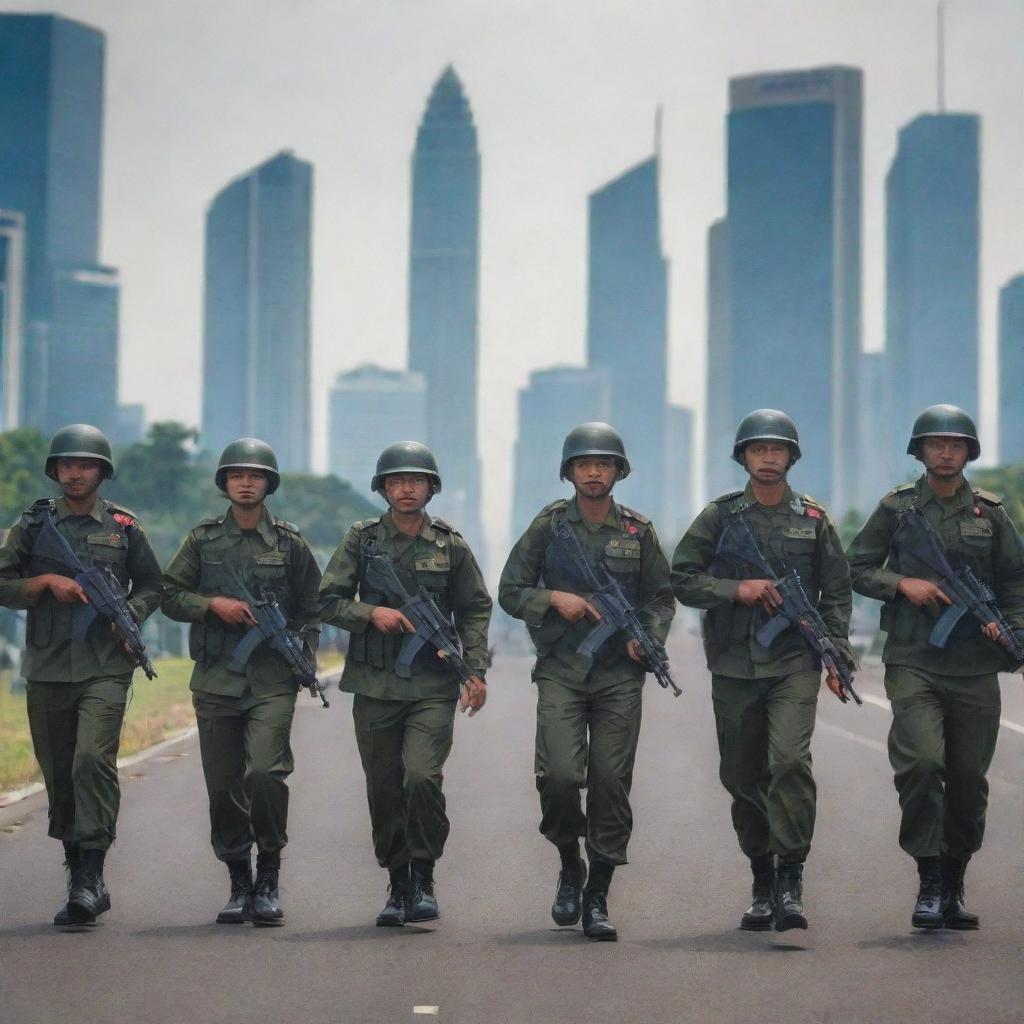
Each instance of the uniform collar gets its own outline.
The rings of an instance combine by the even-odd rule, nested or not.
[[[943,499],[938,497],[927,482],[927,475],[923,474],[916,483],[916,493],[919,507],[923,508],[930,502],[934,501],[944,512],[958,511],[974,504],[974,497],[973,490],[965,477],[960,486],[951,499]]]
[[[617,505],[612,498],[608,514],[603,522],[596,525],[601,526],[610,526],[617,529],[621,527],[621,515]],[[566,511],[566,518],[573,522],[584,522],[575,494],[569,501],[569,505]],[[590,526],[595,525],[588,522]]]
[[[269,546],[276,546],[277,539],[273,524],[273,520],[267,507],[264,505],[261,517],[255,529]],[[226,533],[237,536],[242,535],[242,530],[234,516],[233,510],[230,505],[222,521]]]
[[[399,530],[389,510],[382,516],[380,521],[386,536],[390,539],[405,537],[411,539],[408,535]],[[436,540],[437,534],[432,524],[432,520],[428,513],[424,510],[422,514],[423,518],[419,532],[416,536],[431,542]]]
[[[60,521],[72,515],[70,509],[63,494],[60,498],[56,499],[55,506],[57,520]],[[93,519],[102,524],[103,522],[102,512],[104,506],[101,498],[97,495],[90,511],[84,515]]]
[[[756,506],[769,510],[774,510],[793,505],[796,496],[790,485],[787,483],[781,500],[778,505],[772,506],[765,506],[760,504],[755,495],[749,479],[743,493],[746,502],[748,506]]]

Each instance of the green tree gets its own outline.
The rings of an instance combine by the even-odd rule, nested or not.
[[[1006,466],[977,470],[970,473],[970,479],[973,485],[993,492],[1002,498],[1006,509],[1020,531],[1024,534],[1024,463],[1017,463]]]
[[[35,429],[22,428],[0,434],[0,526],[6,527],[14,523],[25,509],[38,499],[53,494],[55,486],[45,475],[45,461],[49,448],[48,441]]]

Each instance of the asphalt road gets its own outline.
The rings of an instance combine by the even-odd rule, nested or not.
[[[897,847],[897,803],[884,750],[888,720],[877,666],[860,672],[864,708],[844,707],[823,692],[814,749],[820,796],[816,842],[805,874],[808,932],[744,933],[736,927],[749,895],[749,871],[731,832],[726,795],[718,783],[708,678],[692,636],[675,638],[672,661],[685,695],[678,700],[649,683],[634,789],[636,825],[628,865],[614,878],[610,907],[621,936],[617,944],[589,943],[577,929],[555,929],[547,915],[557,869],[555,853],[536,831],[538,812],[532,776],[533,695],[527,658],[499,658],[490,674],[491,702],[477,719],[460,718],[446,780],[453,835],[436,875],[443,917],[435,926],[377,930],[372,921],[384,898],[386,877],[372,858],[362,776],[352,734],[348,698],[336,693],[329,712],[303,697],[296,717],[291,836],[281,877],[286,928],[218,927],[211,922],[226,896],[226,873],[208,850],[204,786],[194,739],[124,773],[120,838],[107,863],[114,906],[95,929],[60,933],[49,924],[62,892],[61,849],[45,835],[45,805],[38,797],[0,813],[0,1020],[5,1024],[57,1021],[228,1024],[245,1021],[392,1024],[434,1020],[472,1024],[647,1022],[1007,1022],[1024,1020],[1021,950],[1024,910],[1021,754],[1024,750],[1024,691],[1019,677],[1003,677],[1004,722],[994,767],[987,843],[968,874],[969,906],[983,916],[980,933],[919,933],[908,924],[916,886],[914,864]]]

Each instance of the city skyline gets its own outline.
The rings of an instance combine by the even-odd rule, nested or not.
[[[533,367],[557,361],[583,362],[584,267],[579,266],[587,190],[628,164],[650,133],[650,110],[665,101],[665,238],[673,260],[670,398],[703,406],[704,230],[723,213],[721,122],[726,78],[757,70],[839,62],[864,67],[867,84],[865,162],[865,347],[881,345],[881,187],[899,126],[934,106],[933,4],[925,3],[818,14],[814,5],[785,3],[769,17],[754,4],[728,3],[718,12],[654,3],[638,13],[614,5],[601,16],[552,15],[558,54],[538,44],[510,8],[491,9],[485,29],[474,12],[449,5],[429,15],[384,3],[372,19],[349,24],[342,48],[351,56],[343,81],[316,64],[316,37],[338,39],[326,12],[308,9],[291,18],[269,8],[261,30],[236,53],[227,41],[240,12],[230,3],[204,23],[202,46],[187,29],[200,7],[149,5],[143,10],[84,0],[61,7],[108,32],[108,98],[103,261],[123,269],[125,336],[134,340],[122,359],[122,396],[147,401],[153,420],[173,414],[197,422],[197,232],[204,198],[238,170],[286,144],[300,150],[318,166],[316,346],[317,466],[324,465],[326,386],[337,371],[372,357],[393,366],[403,364],[408,135],[421,113],[424,88],[452,61],[468,83],[482,125],[487,177],[483,211],[481,402],[489,518],[503,519],[514,394]],[[1020,186],[1014,179],[1023,135],[1009,98],[1018,94],[1024,59],[1007,41],[1019,36],[1020,12],[996,3],[981,11],[952,3],[947,21],[950,103],[985,118],[984,156],[983,359],[991,402],[996,286],[1020,270]],[[179,54],[190,75],[173,86],[149,74],[156,43]],[[270,82],[250,70],[304,45],[311,50],[298,71]],[[408,52],[401,76],[384,81],[373,53]],[[698,27],[709,43],[680,69],[676,53]],[[530,40],[531,75],[521,74],[518,52]],[[998,64],[998,81],[972,72]],[[981,426],[991,431],[991,410],[985,410]],[[319,97],[330,98],[330,121]],[[173,158],[185,144],[188,160]],[[735,33],[738,12],[746,29]]]

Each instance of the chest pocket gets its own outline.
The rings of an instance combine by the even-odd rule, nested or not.
[[[986,578],[991,578],[991,570],[993,535],[992,523],[986,519],[975,518],[960,521],[959,527],[960,550],[964,558],[977,573]]]
[[[126,536],[121,532],[111,532],[90,534],[86,539],[89,560],[92,565],[101,568],[109,568],[121,584],[127,588],[128,583],[127,560],[128,553]]]
[[[199,589],[203,595],[216,595],[222,593],[226,585],[227,579],[225,562],[216,554],[204,554],[201,557]]]
[[[612,538],[605,547],[603,553],[605,563],[609,570],[617,575],[639,573],[641,566],[641,547],[639,539],[631,538]]]
[[[788,567],[795,569],[805,583],[811,583],[814,570],[814,560],[816,541],[816,531],[813,525],[795,525],[784,527],[781,532],[781,545],[783,556]]]
[[[451,570],[451,561],[447,550],[439,550],[435,553],[414,560],[413,568],[417,584],[428,591],[443,612],[450,615],[449,581]]]

